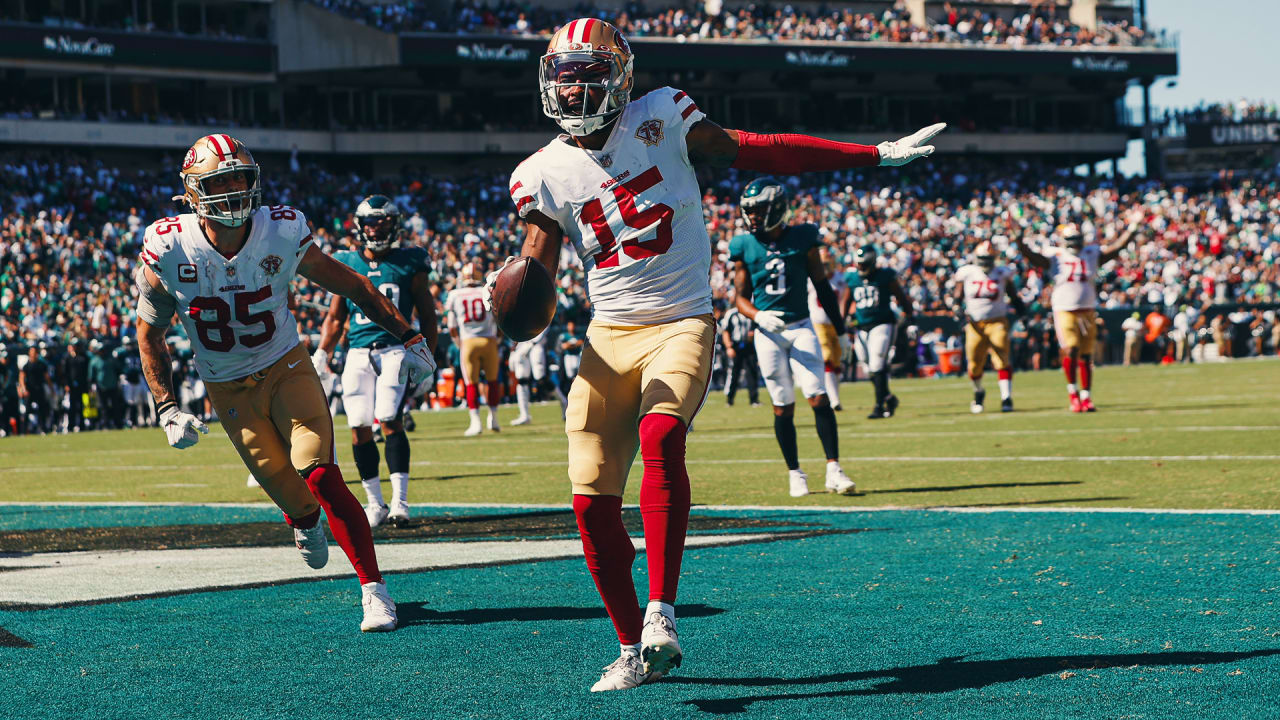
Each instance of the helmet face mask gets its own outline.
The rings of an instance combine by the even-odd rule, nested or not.
[[[858,269],[859,274],[865,277],[870,275],[876,270],[878,255],[876,250],[873,246],[865,245],[858,248],[855,254],[855,263]]]
[[[237,140],[224,134],[201,137],[188,151],[180,173],[185,191],[181,197],[199,217],[211,220],[231,228],[243,226],[261,205],[260,169],[245,146]]]
[[[356,211],[357,239],[367,249],[374,253],[388,252],[401,238],[403,232],[402,217],[398,207],[385,195],[374,195],[362,200]]]
[[[990,243],[984,241],[976,247],[974,258],[975,264],[984,270],[989,271],[994,268],[996,259]]]
[[[756,235],[770,232],[784,224],[790,213],[790,203],[786,187],[772,177],[763,177],[752,181],[744,189],[740,199],[740,211],[749,230]]]
[[[621,33],[609,23],[593,18],[584,18],[569,22],[552,36],[547,52],[539,60],[539,88],[544,114],[554,120],[567,133],[573,136],[589,135],[608,126],[628,104],[633,83],[633,60],[629,45]]]

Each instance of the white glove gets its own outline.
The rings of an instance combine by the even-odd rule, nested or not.
[[[208,426],[193,415],[180,411],[176,405],[171,405],[160,414],[160,424],[164,431],[170,445],[176,449],[184,449],[195,445],[199,439],[197,431],[202,434],[208,434]]]
[[[330,354],[322,349],[318,348],[311,357],[312,363],[318,375],[323,379],[333,374],[329,367]]]
[[[780,333],[786,328],[786,324],[783,320],[781,314],[775,311],[757,311],[754,318],[756,325],[766,332],[775,333]]]
[[[437,365],[431,350],[426,341],[420,334],[404,346],[406,353],[401,363],[399,377],[399,384],[417,383],[429,379],[435,372]]]
[[[920,147],[921,143],[927,142],[946,127],[946,123],[938,123],[922,129],[911,135],[895,141],[886,141],[876,145],[880,158],[879,166],[901,166],[921,157],[926,157],[934,153],[935,147],[931,145]]]
[[[486,311],[492,313],[492,306],[491,297],[493,288],[496,282],[496,278],[504,268],[519,259],[515,256],[508,256],[501,267],[487,275],[482,291],[482,299]]]

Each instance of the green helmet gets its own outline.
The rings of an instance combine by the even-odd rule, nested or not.
[[[401,212],[393,201],[385,195],[373,195],[364,199],[357,208],[355,216],[358,233],[358,241],[375,253],[383,252],[390,249],[395,242],[399,240],[403,229]]]
[[[868,244],[858,247],[855,253],[854,260],[860,274],[865,277],[871,275],[877,267],[878,251],[874,245]]]
[[[789,215],[790,198],[786,187],[775,178],[767,176],[753,180],[745,187],[740,198],[740,210],[751,232],[758,234],[771,231],[783,224]]]

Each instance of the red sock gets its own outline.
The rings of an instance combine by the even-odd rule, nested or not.
[[[824,362],[824,371],[830,373],[835,372],[834,366],[828,362]]]
[[[1009,369],[999,369],[998,372],[998,380],[1010,380],[1013,372]]]
[[[307,529],[314,528],[320,517],[320,507],[313,512],[299,518],[292,518],[287,513],[283,513],[286,524],[292,528]]]
[[[1078,364],[1081,386],[1083,390],[1091,390],[1091,384],[1092,370],[1090,358],[1086,357],[1079,358]]]
[[[339,466],[332,464],[323,464],[311,471],[306,478],[307,485],[324,509],[329,521],[330,529],[337,543],[347,555],[356,572],[361,584],[382,581],[368,521],[360,504],[344,483]]]
[[[479,405],[478,398],[478,390],[477,386],[469,383],[465,384],[465,398],[467,407],[472,410],[477,410]]]
[[[685,463],[686,426],[679,417],[651,412],[643,417],[639,426],[644,471],[640,495],[640,507],[643,521],[650,588],[649,599],[674,604],[676,597],[690,509],[690,485]]]
[[[1062,361],[1062,365],[1068,384],[1075,384],[1076,380],[1076,363],[1072,361],[1069,355],[1063,355]]]
[[[616,630],[620,644],[633,645],[641,642],[642,618],[631,573],[636,551],[621,519],[622,497],[599,495],[574,495],[573,506],[581,536],[586,563]]]
[[[488,385],[487,403],[490,408],[496,408],[500,403],[502,396],[502,388],[500,383],[496,381],[490,381]]]

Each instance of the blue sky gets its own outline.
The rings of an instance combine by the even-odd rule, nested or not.
[[[1179,70],[1175,88],[1166,87],[1167,81],[1161,80],[1152,87],[1152,106],[1176,108],[1194,107],[1202,101],[1223,102],[1246,98],[1254,100],[1280,101],[1280,40],[1275,36],[1280,26],[1280,0],[1147,0],[1148,23],[1153,26],[1180,33]],[[1142,170],[1141,142],[1130,143],[1129,154],[1120,165],[1121,173],[1130,174]],[[1141,108],[1141,90],[1135,86],[1129,91],[1128,102],[1131,107]]]

